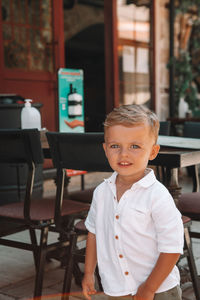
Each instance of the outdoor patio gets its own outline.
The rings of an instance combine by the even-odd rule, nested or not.
[[[32,299],[32,294],[34,283],[35,272],[33,258],[31,252],[2,246],[0,248],[0,300],[23,300]],[[60,263],[54,259],[46,263],[46,268],[43,289],[43,295],[52,295],[59,294],[62,289],[62,283],[64,275],[64,269],[60,267]],[[95,185],[102,181],[102,179],[110,175],[107,173],[92,173],[85,175],[85,179],[86,187],[90,187]],[[190,282],[186,282],[182,285],[183,293],[183,300],[195,300],[192,287]],[[183,187],[183,191],[191,191],[191,179],[186,176],[186,172],[182,171],[180,175],[180,183]],[[196,240],[193,240],[194,254],[198,270],[198,274],[200,274],[200,241]],[[52,179],[44,182],[44,194],[47,195],[55,193],[55,185]],[[75,190],[80,188],[80,176],[72,177],[69,186],[69,190]],[[81,288],[73,282],[72,288],[72,292],[77,292],[69,298],[82,298],[81,292]],[[14,240],[18,237],[23,241],[29,238],[28,232],[24,232],[13,235]],[[49,238],[54,239],[57,238],[56,234],[51,233]],[[60,299],[60,297],[52,297],[47,298],[52,300],[56,299]],[[180,264],[185,267],[185,260],[183,259]],[[104,295],[98,296],[98,299],[104,299]],[[187,276],[187,270],[183,272]],[[198,225],[194,223],[193,226],[200,226]]]

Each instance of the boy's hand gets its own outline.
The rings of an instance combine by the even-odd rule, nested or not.
[[[83,295],[84,295],[86,299],[91,300],[91,296],[89,295],[93,295],[97,292],[96,291],[94,287],[95,280],[94,279],[94,275],[86,274],[85,273],[82,283]]]
[[[133,296],[133,300],[153,300],[155,295],[155,293],[150,290],[146,285],[145,282],[141,284],[138,289],[136,294]]]

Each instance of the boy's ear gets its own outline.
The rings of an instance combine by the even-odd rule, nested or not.
[[[103,148],[106,156],[107,157],[106,145],[105,141],[103,144]]]
[[[160,149],[160,145],[156,144],[154,145],[153,145],[150,155],[149,160],[151,160],[155,159]]]

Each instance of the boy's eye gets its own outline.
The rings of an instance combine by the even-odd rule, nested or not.
[[[132,147],[130,148],[134,149],[138,149],[139,147],[139,146],[134,144],[130,146]]]
[[[114,144],[109,147],[111,148],[119,148],[119,145],[115,144]]]

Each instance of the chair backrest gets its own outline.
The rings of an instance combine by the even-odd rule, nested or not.
[[[0,129],[0,163],[3,164],[13,163],[16,164],[22,163],[26,163],[30,166],[33,162],[35,165],[43,163],[43,158],[40,140],[40,132],[36,129],[26,129],[22,130],[18,129],[15,130],[11,129]]]
[[[11,129],[2,129],[0,132],[0,164],[7,164],[16,166],[16,168],[22,164],[28,165],[28,171],[26,179],[26,189],[24,199],[24,217],[28,222],[30,219],[30,204],[33,187],[35,172],[36,165],[43,164],[43,155],[40,140],[40,132],[36,129],[26,129],[22,130],[18,129],[15,130]]]
[[[112,171],[109,165],[105,156],[102,144],[104,140],[104,133],[67,133],[47,132],[46,134],[50,148],[51,156],[53,160],[54,166],[57,170],[57,180],[56,199],[55,214],[54,218],[56,227],[60,227],[61,221],[61,215],[64,191],[65,169],[69,169],[89,171],[109,172]]]
[[[162,135],[170,135],[171,123],[170,121],[160,121],[160,127],[159,134]]]
[[[195,138],[200,138],[200,122],[185,122],[183,128],[183,135],[184,137]],[[192,177],[193,183],[193,192],[195,192],[199,191],[199,176],[198,165],[193,165],[195,166],[190,166],[188,169],[188,174]]]
[[[54,165],[57,169],[61,169],[65,168],[70,169],[90,171],[108,172],[112,171],[107,161],[103,148],[102,144],[104,141],[104,135],[102,132],[94,133],[68,133],[46,132]]]
[[[196,138],[200,138],[200,122],[186,122],[184,123],[183,132],[183,136],[185,137]]]

